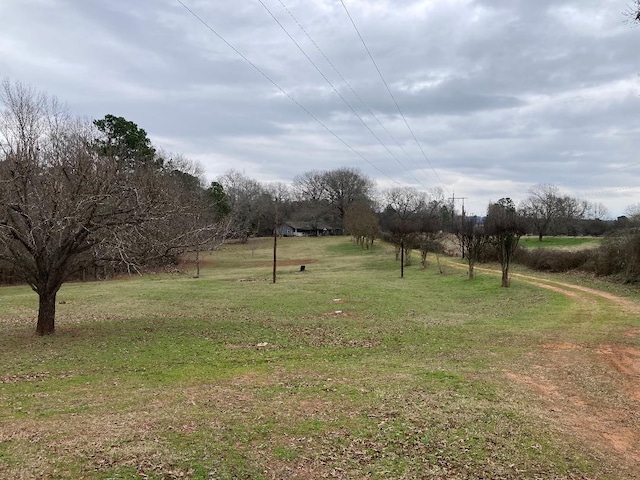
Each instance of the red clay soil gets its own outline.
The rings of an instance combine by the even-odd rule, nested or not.
[[[540,352],[532,353],[534,365],[532,373],[527,375],[505,372],[508,377],[532,390],[539,397],[552,422],[573,437],[577,437],[598,456],[615,464],[617,469],[615,478],[640,478],[640,351],[635,340],[640,337],[640,328],[631,328],[622,337],[629,340],[592,346],[561,342],[544,344]],[[524,275],[515,275],[520,279],[540,287],[564,294],[578,302],[586,309],[596,296],[611,301],[611,308],[634,314],[640,313],[640,306],[633,301],[594,289],[555,281],[548,281]]]
[[[504,372],[508,379],[524,387],[540,400],[542,415],[569,437],[579,439],[594,456],[610,465],[614,479],[640,479],[640,350],[637,346],[640,335],[640,328],[629,328],[619,342],[596,345],[584,345],[562,342],[544,344],[538,352],[531,352],[532,369],[526,373]],[[633,315],[640,315],[640,305],[634,301],[592,288],[520,274],[511,274],[516,278],[539,287],[566,295],[587,310],[598,299],[604,299],[611,303],[609,308]],[[498,270],[475,268],[499,274]]]

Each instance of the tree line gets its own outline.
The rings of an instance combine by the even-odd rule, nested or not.
[[[457,238],[458,252],[469,261],[469,279],[474,277],[473,267],[490,246],[503,266],[503,286],[508,286],[509,267],[521,235],[532,232],[541,240],[549,234],[603,234],[620,226],[620,221],[607,221],[604,207],[564,195],[554,186],[540,185],[531,189],[527,198],[517,207],[508,197],[489,204],[484,217],[467,217],[437,188],[424,192],[411,187],[397,187],[378,191],[375,182],[354,168],[309,171],[294,178],[293,183],[264,185],[240,172],[230,169],[207,186],[201,167],[181,155],[164,152],[154,147],[143,129],[131,121],[112,115],[91,121],[75,118],[54,98],[23,84],[4,81],[0,87],[0,236],[0,282],[26,282],[40,297],[36,332],[41,335],[54,333],[56,296],[63,283],[69,279],[104,278],[121,272],[132,273],[176,264],[183,253],[211,250],[230,240],[246,242],[249,237],[270,235],[285,222],[304,223],[310,232],[330,231],[350,234],[361,247],[368,248],[380,237],[396,246],[396,257],[410,266],[412,252],[419,251],[423,268],[430,252],[437,257],[444,251],[447,235]]]

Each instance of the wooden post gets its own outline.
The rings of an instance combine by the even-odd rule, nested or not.
[[[401,243],[401,278],[404,278],[404,240],[402,240]]]
[[[274,232],[273,255],[273,278],[272,283],[275,284],[276,282],[276,277],[277,255],[277,244],[278,222],[278,200],[276,197],[275,207],[276,211],[275,218]]]

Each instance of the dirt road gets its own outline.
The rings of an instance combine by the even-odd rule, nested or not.
[[[552,341],[531,352],[525,364],[529,366],[521,371],[504,371],[506,378],[514,383],[514,388],[523,388],[526,395],[531,395],[538,400],[534,410],[570,437],[577,438],[597,457],[616,465],[615,478],[640,478],[640,320],[637,327],[627,328],[622,335],[612,336],[608,343]],[[566,296],[575,302],[574,315],[585,317],[580,320],[597,322],[612,316],[635,317],[640,313],[640,305],[632,300],[591,288],[529,275],[512,274],[513,281],[522,281]],[[499,270],[476,268],[476,270],[499,275]],[[465,267],[451,261],[450,266]]]

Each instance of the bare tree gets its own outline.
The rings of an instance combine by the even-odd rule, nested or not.
[[[425,200],[423,208],[418,213],[420,227],[416,242],[421,254],[421,264],[422,268],[426,268],[426,262],[427,256],[430,251],[436,253],[436,258],[439,264],[438,254],[443,251],[443,247],[442,243],[444,222],[443,223],[442,208],[444,205],[444,196],[441,188],[435,188],[425,194]]]
[[[588,219],[595,220],[605,220],[610,218],[610,213],[608,209],[604,204],[599,202],[595,203],[589,202],[587,210],[584,216]]]
[[[537,185],[529,190],[529,195],[522,203],[520,207],[522,214],[530,220],[538,236],[538,240],[542,241],[543,237],[548,234],[554,221],[558,219],[561,213],[560,209],[561,197],[560,193],[557,187],[552,185]]]
[[[625,208],[625,215],[629,221],[636,225],[640,224],[640,203],[637,203],[630,205]]]
[[[368,203],[362,202],[353,202],[347,209],[345,213],[344,224],[345,228],[357,244],[368,249],[373,245],[374,241],[378,236],[380,232],[380,225],[378,215]]]
[[[273,200],[274,205],[275,216],[274,220],[277,227],[281,227],[282,223],[290,218],[293,212],[293,200],[294,196],[293,191],[290,185],[282,182],[269,183],[265,188],[266,191]]]
[[[72,122],[58,107],[55,101],[19,83],[4,82],[2,86],[2,98],[4,105],[0,127],[3,143],[3,156],[0,162],[0,206],[0,242],[3,259],[13,264],[39,297],[37,333],[41,335],[54,333],[55,305],[56,294],[65,280],[77,270],[86,253],[99,243],[98,233],[116,232],[118,228],[138,223],[148,211],[145,172],[136,172],[137,178],[124,174],[115,162],[98,154],[91,146],[91,136],[86,125]]]
[[[489,241],[489,237],[485,232],[484,226],[477,217],[462,217],[459,224],[454,232],[463,256],[467,261],[468,265],[468,278],[472,281],[475,277],[475,265],[481,258]]]
[[[183,196],[185,181],[193,179],[159,168],[156,162],[131,162],[97,148],[95,140],[99,135],[94,126],[71,118],[55,100],[22,84],[5,81],[0,92],[4,106],[0,118],[0,260],[11,264],[16,273],[40,296],[36,331],[40,336],[55,332],[55,310],[57,293],[66,280],[97,261],[123,264],[134,270],[144,263],[158,262],[185,250],[184,245],[193,245],[194,237],[186,238],[194,229],[183,224],[192,220],[184,214],[188,211],[180,200]]]
[[[631,21],[635,23],[640,23],[640,0],[634,0],[632,4],[628,6],[624,14]]]
[[[328,199],[331,204],[337,211],[341,222],[343,221],[346,210],[353,203],[357,201],[369,201],[370,196],[374,186],[374,182],[362,174],[359,170],[351,168],[342,168],[335,170],[329,171],[325,173],[325,180]]]
[[[489,205],[485,222],[485,231],[490,237],[490,241],[495,248],[501,265],[502,273],[502,286],[507,288],[510,284],[509,273],[510,264],[519,242],[520,237],[525,233],[525,227],[523,219],[518,213],[513,202],[510,198],[503,198],[497,202]]]
[[[604,213],[602,205],[596,206],[584,200],[561,194],[558,188],[552,185],[537,185],[529,190],[529,195],[520,205],[520,212],[530,223],[538,236],[539,241],[542,241],[543,237],[550,234],[556,235],[561,234],[575,234],[578,230],[580,222],[592,214],[599,215]]]
[[[427,267],[427,257],[430,251],[436,255],[436,260],[440,269],[440,273],[442,273],[442,269],[440,265],[439,255],[444,249],[443,242],[444,236],[441,231],[429,231],[427,232],[420,232],[417,236],[416,243],[421,255],[421,266],[423,269]]]
[[[385,206],[381,216],[382,226],[387,235],[388,240],[395,244],[396,250],[396,260],[398,260],[401,253],[406,253],[404,257],[406,266],[411,265],[411,252],[413,248],[418,246],[418,235],[421,230],[422,222],[422,215],[427,205],[427,198],[426,194],[412,187],[396,187],[385,191],[383,202]]]
[[[314,230],[318,231],[321,225],[334,223],[332,213],[333,209],[330,203],[326,189],[325,176],[326,172],[314,170],[297,176],[293,179],[293,189],[295,202],[293,206],[293,210],[290,214],[291,219],[306,223]]]
[[[342,168],[337,170],[325,171],[311,171],[299,176],[294,179],[294,188],[298,200],[306,203],[308,207],[308,215],[315,212],[314,218],[324,217],[330,212],[342,228],[346,210],[353,202],[371,202],[370,198],[374,187],[374,182],[357,170],[350,168]]]
[[[230,209],[230,214],[234,220],[234,228],[239,238],[245,243],[251,235],[268,235],[272,233],[275,212],[274,199],[264,186],[255,180],[236,170],[230,170],[219,179],[219,183],[222,185],[227,198]]]
[[[327,199],[326,185],[324,180],[325,172],[314,170],[294,177],[293,184],[294,195],[297,201],[323,201]]]
[[[584,219],[589,210],[589,202],[576,198],[568,196],[564,196],[559,199],[558,214],[556,229],[556,233],[575,235],[577,232],[580,221]]]

